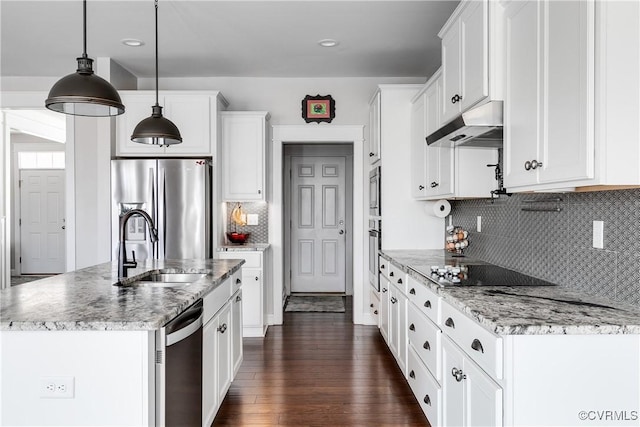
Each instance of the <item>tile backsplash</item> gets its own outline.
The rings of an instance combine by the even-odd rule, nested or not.
[[[257,214],[259,217],[259,225],[254,225],[238,226],[231,221],[231,212],[237,204],[237,202],[227,202],[226,205],[227,216],[226,231],[250,232],[251,234],[248,239],[247,243],[268,243],[268,204],[263,202],[241,202],[242,210],[247,214]]]
[[[510,197],[503,196],[492,203],[488,200],[461,200],[452,202],[452,217],[453,225],[461,226],[470,232],[470,245],[465,252],[470,256],[549,281],[559,285],[586,293],[640,306],[640,189],[581,193],[541,194],[515,194]],[[604,221],[604,249],[593,249],[593,221]],[[481,232],[476,232],[477,216],[481,216]],[[523,209],[547,209],[550,211],[528,211]]]

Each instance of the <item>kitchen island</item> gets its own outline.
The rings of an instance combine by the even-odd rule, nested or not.
[[[469,280],[467,287],[444,282],[430,267],[449,265],[468,269],[470,276],[475,266],[488,266],[487,263],[469,258],[452,258],[440,250],[382,250],[380,264],[381,307],[388,301],[388,325],[381,319],[381,330],[400,366],[406,365],[405,375],[430,422],[435,425],[640,425],[640,310],[632,306],[584,294],[532,278],[516,283],[503,282],[499,287],[486,277],[479,281]]]
[[[1,406],[0,421],[1,425],[156,425],[156,341],[157,331],[200,299],[204,298],[206,316],[208,296],[216,294],[224,287],[224,302],[231,299],[232,288],[229,284],[233,278],[240,275],[243,260],[212,260],[168,260],[140,262],[136,268],[130,270],[124,286],[113,286],[118,282],[117,263],[106,263],[3,290],[0,295]],[[164,273],[206,273],[204,277],[187,285],[170,287],[125,286],[151,271],[160,271]],[[48,390],[48,385],[61,383],[66,390]]]

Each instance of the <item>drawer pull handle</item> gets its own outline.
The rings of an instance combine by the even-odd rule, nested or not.
[[[227,324],[225,322],[224,324],[217,328],[217,331],[223,334],[226,332],[227,328]]]
[[[408,292],[412,295],[415,295],[416,293],[415,288],[413,288]]]
[[[240,278],[237,278],[236,280],[236,284],[241,284],[242,282]]]
[[[235,301],[238,302],[240,302],[242,299],[240,295],[237,296]]]
[[[452,370],[452,376],[457,380],[455,381],[460,382],[464,379],[466,379],[466,375],[462,373],[464,372],[454,367]]]
[[[430,343],[427,341],[425,341],[424,345],[423,343],[423,348],[426,350],[430,351],[431,350]]]
[[[415,379],[415,377],[416,377],[414,372],[412,369],[410,373],[409,372],[409,377],[413,379]]]
[[[481,343],[478,339],[474,339],[471,345],[471,348],[482,353],[484,353],[484,351],[483,347]]]
[[[424,403],[429,405],[430,407],[431,405],[431,401],[429,395],[425,395],[424,400],[423,398]]]
[[[394,271],[390,272],[389,276],[392,277],[394,277],[394,272],[392,272]]]
[[[409,326],[409,330],[411,331],[415,331],[415,327],[413,323]]]
[[[373,302],[372,304],[371,302],[370,307],[373,308],[374,306]]]
[[[374,314],[377,315],[378,314],[378,310],[374,310]]]
[[[387,291],[386,287],[385,289],[384,287],[382,290],[383,293],[386,293]]]
[[[424,307],[429,308],[433,307],[432,306],[430,300],[428,300],[424,303]]]
[[[454,328],[455,330],[455,324],[452,318],[449,317],[445,322],[445,325],[448,327]]]
[[[255,281],[259,281],[259,277],[257,275],[255,278]]]
[[[403,282],[401,278],[400,277],[397,281],[398,284],[402,284]]]
[[[384,270],[385,269],[385,265],[383,264],[379,267]]]
[[[394,304],[398,301],[395,297],[391,297],[391,298],[390,300],[392,304]]]

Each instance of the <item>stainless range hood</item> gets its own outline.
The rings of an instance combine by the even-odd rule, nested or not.
[[[428,145],[449,145],[476,147],[486,147],[501,148],[503,139],[503,101],[491,101],[479,106],[471,109],[465,112],[433,133],[427,136],[426,141]]]

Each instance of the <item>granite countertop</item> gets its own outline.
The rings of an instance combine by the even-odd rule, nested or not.
[[[137,268],[129,270],[129,282],[149,271],[158,270],[169,273],[208,273],[205,277],[186,286],[171,288],[125,286],[113,286],[117,281],[117,262],[110,262],[12,287],[0,292],[0,330],[7,331],[21,330],[25,331],[68,330],[156,330],[181,313],[196,301],[214,289],[241,267],[245,260],[151,260],[139,263]]]
[[[443,265],[447,256],[443,250],[382,250],[381,255],[398,265],[411,276],[424,283],[433,291],[439,294],[448,303],[469,316],[491,331],[499,335],[580,334],[640,334],[640,309],[635,307],[603,298],[591,296],[558,286],[457,286],[442,287],[421,272],[429,271],[431,265]],[[464,264],[487,264],[465,257]]]
[[[244,244],[228,244],[219,246],[217,249],[218,252],[233,251],[264,251],[270,247],[270,243],[246,243]]]

